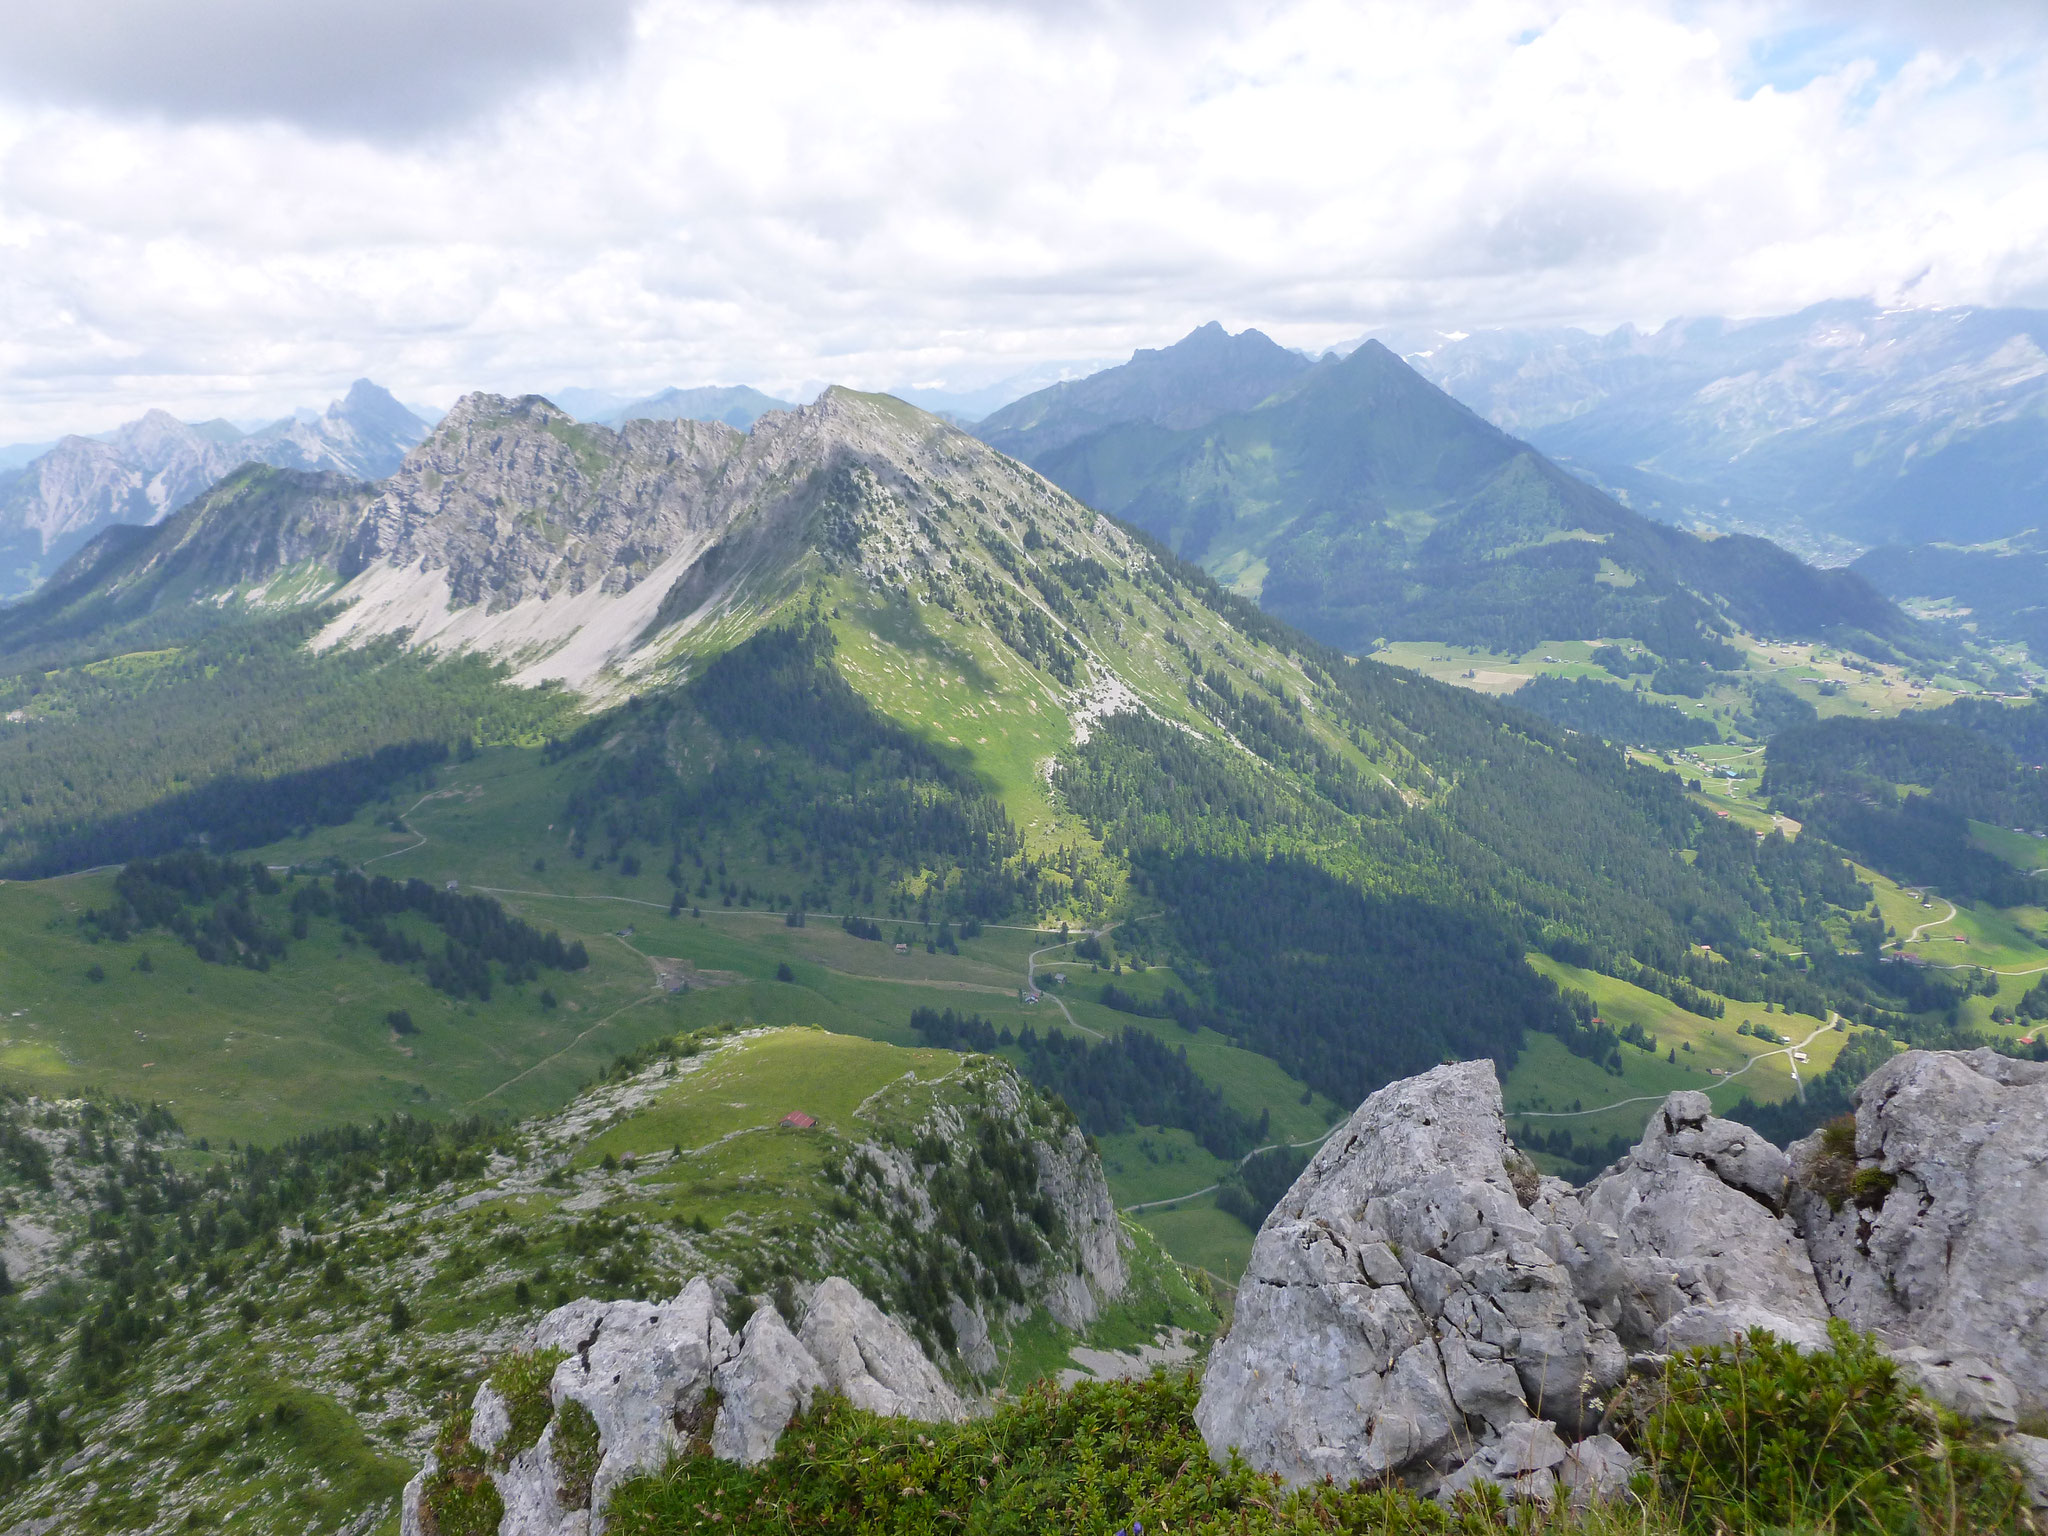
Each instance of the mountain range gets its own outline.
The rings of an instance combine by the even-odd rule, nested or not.
[[[768,412],[794,410],[793,402],[777,399],[749,386],[703,386],[692,388],[671,387],[597,417],[603,424],[617,428],[632,420],[692,420],[723,423],[742,430],[749,429],[760,416]]]
[[[1856,575],[1816,570],[1760,537],[1700,538],[1635,512],[1457,402],[1376,341],[1312,362],[1252,330],[1235,337],[1210,324],[1167,349],[1138,353],[1128,364],[1015,401],[974,428],[985,440],[1020,457],[1079,499],[1129,520],[1290,623],[1330,644],[1359,651],[1387,638],[1443,640],[1519,651],[1549,639],[1634,637],[1666,656],[1707,658],[1734,625],[1765,634],[1861,636],[1908,644],[1913,625]]]
[[[357,380],[344,397],[310,420],[288,417],[249,433],[219,419],[191,425],[157,409],[101,438],[68,436],[12,473],[0,473],[0,598],[25,593],[100,530],[116,524],[150,525],[191,500],[241,464],[251,463],[377,479],[394,471],[407,450],[426,436],[428,425],[370,380]]]
[[[1587,1174],[1621,1157],[1660,1094],[1790,1100],[1790,1041],[1811,1055],[1801,1131],[1848,1102],[1828,1063],[1891,1044],[1974,1045],[1987,1010],[2034,995],[2031,948],[2002,976],[1885,962],[1886,933],[1937,917],[1816,833],[1789,838],[1731,816],[1665,760],[1309,638],[1177,554],[1256,549],[1271,573],[1303,568],[1309,540],[1383,539],[1408,574],[1373,614],[1517,615],[1541,633],[1612,588],[1603,613],[1715,658],[1720,625],[1848,595],[1902,623],[1851,574],[1813,572],[1761,540],[1701,539],[1638,517],[1455,403],[1379,346],[1295,367],[1262,341],[1207,333],[1183,373],[1171,349],[1011,418],[1044,462],[1128,474],[1159,537],[904,401],[841,389],[738,428],[688,419],[585,423],[538,396],[467,395],[385,477],[244,463],[160,522],[104,528],[0,623],[0,964],[11,983],[0,1159],[11,1296],[0,1295],[0,1355],[19,1405],[0,1455],[0,1521],[50,1529],[375,1530],[432,1438],[430,1403],[457,1407],[441,1449],[485,1466],[459,1427],[476,1371],[546,1311],[586,1295],[643,1321],[685,1274],[717,1275],[757,1339],[820,1274],[846,1275],[887,1301],[951,1371],[1020,1389],[1080,1345],[1132,1350],[1214,1325],[1208,1301],[1160,1255],[1241,1276],[1255,1227],[1343,1107],[1447,1059],[1490,1059],[1528,1157]],[[1819,805],[1849,832],[1964,831],[1986,783],[1939,722],[1927,733],[1959,799],[1884,820]],[[1133,1290],[1114,1311],[1076,1275],[1076,1168],[1104,1237],[1131,1236]],[[2016,748],[1997,758],[2001,808],[2029,789]],[[561,1359],[521,1366],[535,1390],[596,1327],[587,1308]]]
[[[1992,542],[2040,526],[2048,473],[2048,312],[2021,309],[1881,308],[1863,301],[1834,301],[1785,316],[1753,320],[1681,319],[1648,333],[1627,325],[1603,336],[1572,329],[1492,330],[1442,340],[1409,355],[1413,366],[1474,410],[1664,520],[1690,526],[1763,533],[1810,554],[1845,560],[1876,545]]]

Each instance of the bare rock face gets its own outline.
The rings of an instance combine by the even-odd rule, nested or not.
[[[1499,1086],[1489,1061],[1446,1066],[1379,1090],[1319,1153],[1267,1220],[1256,1242],[1231,1329],[1213,1349],[1196,1417],[1213,1454],[1239,1448],[1253,1465],[1298,1485],[1327,1475],[1341,1482],[1397,1474],[1426,1481],[1458,1466],[1526,1421],[1541,1418],[1578,1433],[1598,1419],[1598,1398],[1624,1376],[1626,1359],[1613,1333],[1592,1321],[1575,1295],[1570,1271],[1546,1250],[1544,1225],[1523,1206],[1510,1173]]]
[[[571,1398],[581,1403],[597,1422],[602,1454],[592,1485],[592,1507],[601,1510],[611,1490],[620,1483],[662,1465],[681,1445],[675,1420],[702,1401],[715,1369],[732,1353],[732,1339],[721,1318],[720,1298],[701,1276],[669,1303],[575,1301],[547,1316],[537,1328],[533,1348],[568,1350],[551,1384],[555,1404]]]
[[[857,1407],[882,1415],[932,1422],[958,1422],[966,1417],[966,1406],[905,1329],[843,1278],[831,1277],[820,1284],[812,1298],[797,1338],[815,1361],[825,1385]]]
[[[1879,1335],[1915,1386],[1998,1433],[2048,1409],[2048,1065],[1976,1053],[1913,1052],[1885,1064],[1859,1090],[1852,1158],[1839,1131],[1818,1134],[1784,1154],[1749,1128],[1715,1117],[1704,1093],[1670,1094],[1631,1153],[1581,1191],[1538,1175],[1505,1141],[1499,1087],[1486,1061],[1446,1066],[1375,1092],[1312,1162],[1260,1230],[1230,1331],[1214,1346],[1195,1418],[1215,1456],[1238,1448],[1253,1466],[1292,1483],[1399,1476],[1449,1496],[1488,1484],[1513,1501],[1586,1500],[1623,1490],[1634,1464],[1594,1430],[1601,1397],[1625,1374],[1624,1348],[1657,1354],[1724,1344],[1760,1328],[1805,1349],[1826,1349],[1832,1316]],[[2006,1443],[2048,1500],[2048,1442],[2009,1433]]]
[[[1855,1170],[1833,1169],[1823,1132],[1792,1148],[1802,1187],[1794,1201],[1823,1293],[1835,1314],[1901,1348],[1913,1346],[1990,1362],[2011,1381],[2021,1414],[2048,1412],[2048,1063],[2020,1062],[1982,1050],[1965,1053],[1908,1051],[1875,1070],[1856,1095]]]
[[[2006,1449],[2021,1469],[2030,1503],[2035,1510],[2048,1510],[2048,1439],[2033,1436],[2014,1434],[2005,1441]]]
[[[1630,1348],[1660,1351],[1724,1342],[1758,1325],[1803,1346],[1824,1344],[1828,1313],[1799,1232],[1785,1212],[1790,1164],[1785,1154],[1749,1127],[1714,1117],[1705,1093],[1676,1091],[1650,1119],[1641,1143],[1580,1196],[1586,1224],[1571,1231],[1577,1248],[1601,1255],[1602,1260],[1578,1265],[1582,1291]]]
[[[622,1482],[657,1469],[691,1444],[707,1442],[714,1456],[752,1466],[771,1457],[785,1427],[827,1389],[877,1413],[929,1422],[964,1420],[969,1409],[907,1332],[841,1277],[820,1283],[798,1335],[771,1305],[754,1311],[737,1339],[724,1325],[720,1295],[700,1276],[668,1303],[575,1301],[548,1314],[529,1339],[532,1351],[564,1351],[548,1386],[553,1413],[537,1442],[505,1458],[503,1442],[513,1423],[509,1406],[488,1382],[479,1388],[470,1410],[469,1442],[484,1455],[505,1509],[497,1536],[602,1536],[609,1497]],[[565,1406],[573,1400],[596,1427],[596,1469],[583,1463],[589,1486],[572,1488],[557,1445]],[[427,1536],[420,1504],[436,1472],[432,1456],[401,1494],[401,1536]]]
[[[792,1334],[773,1305],[759,1308],[745,1324],[738,1353],[715,1369],[712,1382],[721,1400],[710,1440],[712,1454],[750,1467],[770,1458],[787,1423],[809,1407],[816,1393],[827,1385],[825,1376],[811,1355]]]

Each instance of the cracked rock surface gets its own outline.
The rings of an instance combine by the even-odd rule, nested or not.
[[[1613,1259],[1600,1281],[1583,1287],[1629,1348],[1665,1352],[1697,1344],[1723,1343],[1757,1325],[1802,1345],[1824,1343],[1828,1313],[1798,1229],[1785,1212],[1791,1166],[1787,1155],[1747,1126],[1714,1117],[1706,1093],[1676,1091],[1651,1116],[1640,1144],[1586,1188],[1579,1200],[1590,1228],[1573,1232],[1582,1247],[1604,1246]]]
[[[1213,1349],[1196,1415],[1206,1441],[1219,1457],[1236,1445],[1253,1465],[1298,1485],[1327,1475],[1341,1482],[1398,1474],[1428,1478],[1454,1469],[1525,1421],[1543,1419],[1579,1432],[1598,1419],[1598,1397],[1623,1379],[1627,1359],[1612,1330],[1594,1321],[1575,1297],[1570,1271],[1546,1248],[1544,1225],[1522,1204],[1510,1173],[1499,1086],[1490,1061],[1447,1065],[1379,1090],[1322,1149],[1266,1221],[1239,1291],[1234,1325]]]
[[[1909,1051],[1873,1071],[1856,1095],[1855,1159],[1863,1190],[1836,1202],[1811,1187],[1798,1192],[1795,1204],[1827,1303],[1836,1315],[1898,1347],[1916,1346],[1993,1363],[2013,1385],[2020,1414],[2048,1413],[2048,1063],[2022,1062],[1979,1049],[1966,1053]],[[1817,1184],[1825,1148],[1819,1132],[1791,1149],[1807,1180]]]
[[[904,1328],[841,1277],[819,1283],[797,1333],[771,1304],[758,1307],[736,1337],[723,1322],[723,1297],[700,1276],[667,1303],[577,1300],[553,1311],[534,1328],[529,1348],[564,1352],[548,1387],[553,1413],[538,1442],[506,1460],[492,1456],[488,1471],[506,1507],[498,1536],[602,1536],[608,1497],[623,1481],[660,1468],[672,1455],[699,1444],[725,1460],[753,1466],[772,1456],[783,1429],[825,1390],[875,1412],[927,1422],[963,1421],[969,1409]],[[573,1399],[588,1411],[598,1430],[598,1459],[586,1502],[569,1489],[556,1449],[561,1407]],[[489,1456],[512,1427],[509,1407],[487,1382],[472,1402],[470,1442]],[[400,1498],[402,1536],[425,1533],[420,1501],[434,1473],[432,1457]]]
[[[1748,1127],[1715,1116],[1705,1093],[1673,1092],[1651,1116],[1638,1146],[1582,1190],[1536,1174],[1506,1140],[1499,1085],[1489,1061],[1448,1065],[1378,1090],[1319,1152],[1259,1231],[1230,1329],[1213,1349],[1196,1417],[1207,1443],[1289,1483],[1396,1477],[1447,1496],[1490,1479],[1512,1500],[1585,1499],[1623,1489],[1633,1464],[1597,1431],[1602,1404],[1629,1364],[1766,1330],[1804,1350],[1826,1348],[1831,1317],[1876,1334],[1924,1393],[2001,1434],[2048,1409],[2048,1066],[1980,1052],[1905,1052],[1876,1071],[1858,1092],[1852,1161],[1837,1131],[1782,1151]],[[2009,1437],[2022,1459],[2042,1443]]]

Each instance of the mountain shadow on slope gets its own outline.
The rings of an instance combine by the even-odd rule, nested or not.
[[[1658,750],[1717,742],[1721,734],[1711,721],[1689,716],[1672,704],[1646,699],[1619,686],[1591,678],[1568,679],[1547,675],[1531,679],[1508,698],[1512,706],[1532,712],[1570,730],[1598,735],[1614,743],[1641,746]]]
[[[892,917],[991,919],[1037,906],[1037,868],[1000,803],[968,770],[873,709],[831,664],[832,633],[815,611],[797,623],[766,629],[714,660],[684,688],[597,718],[557,750],[585,761],[566,808],[574,853],[617,863],[643,846],[667,857],[677,906],[749,895],[798,910],[872,910],[885,905]],[[762,848],[786,874],[786,889],[753,894],[726,880],[724,848]],[[904,875],[925,875],[916,904],[898,888]]]
[[[1376,342],[1343,358],[1327,357],[1280,383],[1256,375],[1246,389],[1264,391],[1260,402],[1178,427],[1105,391],[1097,412],[1133,412],[1083,434],[1080,412],[1032,438],[1020,424],[1058,415],[1059,398],[1028,397],[978,429],[993,442],[1006,442],[1075,497],[1134,522],[1313,637],[1355,652],[1387,637],[1443,640],[1517,652],[1547,639],[1634,636],[1668,658],[1729,659],[1723,641],[1733,625],[1769,634],[1869,633],[1905,644],[1915,626],[1855,575],[1813,569],[1764,540],[1739,536],[1708,540],[1642,518],[1458,404]],[[1164,371],[1180,349],[1153,354],[1152,372]]]

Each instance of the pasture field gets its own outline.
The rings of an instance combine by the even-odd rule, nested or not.
[[[561,924],[564,939],[585,938],[592,963],[580,972],[544,971],[532,985],[495,987],[491,1001],[455,1000],[429,987],[414,967],[391,965],[342,940],[340,924],[320,919],[267,972],[205,962],[168,932],[150,931],[122,943],[89,943],[77,924],[84,911],[111,902],[111,875],[0,883],[0,1083],[23,1090],[65,1097],[89,1088],[168,1106],[194,1136],[273,1142],[314,1127],[399,1113],[442,1117],[479,1107],[526,1115],[560,1104],[619,1052],[676,1030],[680,1019],[644,958]],[[410,1014],[418,1033],[400,1036],[385,1021],[394,1009]],[[255,900],[283,910],[284,896]]]
[[[2048,838],[1972,820],[1969,824],[1972,840],[1980,847],[2021,870],[2048,870]],[[2044,896],[2048,896],[2048,887],[2044,887]]]
[[[1622,1100],[1659,1098],[1680,1088],[1704,1091],[1724,1110],[1746,1095],[1760,1102],[1776,1102],[1795,1092],[1788,1049],[1736,1032],[1742,1022],[1763,1025],[1803,1046],[1809,1061],[1796,1064],[1801,1077],[1809,1081],[1826,1071],[1846,1038],[1820,1019],[1797,1013],[1766,1012],[1761,1004],[1728,1003],[1723,1019],[1703,1019],[1656,993],[1534,953],[1529,963],[1561,985],[1588,993],[1604,1021],[1618,1030],[1635,1023],[1658,1041],[1655,1053],[1625,1042],[1619,1047],[1624,1071],[1618,1079],[1596,1063],[1574,1056],[1552,1036],[1531,1034],[1502,1088],[1511,1131],[1526,1120],[1545,1133],[1565,1128],[1580,1142],[1622,1134],[1632,1141],[1639,1137],[1653,1103],[1620,1104]]]

